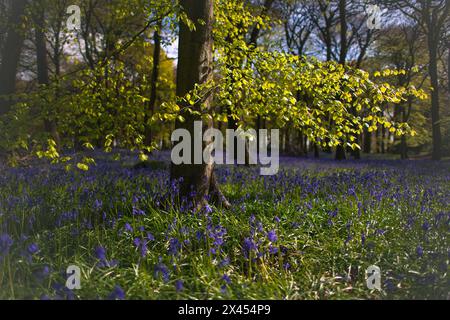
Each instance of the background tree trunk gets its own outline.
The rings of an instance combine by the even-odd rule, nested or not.
[[[440,127],[439,87],[438,64],[438,53],[437,55],[438,41],[437,35],[430,31],[428,42],[429,52],[430,58],[429,69],[431,84],[433,89],[431,95],[431,99],[432,107],[431,105],[432,128],[433,145],[432,158],[434,160],[441,160],[441,153],[442,139]]]
[[[36,9],[39,11],[35,13],[35,30],[36,52],[37,67],[38,81],[39,85],[44,87],[50,85],[49,70],[47,55],[47,50],[45,34],[45,9],[44,5],[40,2],[40,6]],[[44,121],[45,130],[50,134],[59,147],[60,145],[60,139],[59,135],[57,131],[57,126],[55,120],[49,117],[45,116]],[[44,110],[44,114],[49,113],[49,110]]]
[[[369,129],[365,128],[364,131],[364,141],[363,152],[367,154],[369,154],[371,153],[372,139],[372,133],[367,130]]]
[[[347,53],[348,50],[347,45],[347,21],[346,17],[347,13],[346,6],[346,0],[339,0],[339,8],[340,30],[340,50],[339,63],[345,65],[346,61]],[[345,148],[342,144],[336,147],[336,151],[335,160],[346,160],[346,155]]]
[[[6,40],[1,53],[2,58],[0,68],[0,116],[8,112],[13,102],[11,98],[2,96],[6,95],[10,95],[15,93],[16,85],[16,76],[24,39],[23,31],[21,25],[22,19],[27,2],[27,0],[14,0],[12,3],[11,12],[9,16]]]
[[[159,22],[158,29],[155,30],[153,38],[154,42],[153,63],[152,73],[151,78],[151,85],[150,96],[148,105],[148,109],[146,113],[145,126],[146,126],[145,139],[145,145],[150,146],[152,142],[153,138],[153,134],[152,129],[148,122],[154,113],[156,105],[157,95],[157,89],[159,74],[160,67],[161,47],[161,34],[162,24],[163,23]]]
[[[194,88],[196,84],[202,84],[208,82],[213,77],[213,37],[212,33],[213,25],[213,0],[181,0],[181,4],[190,20],[196,24],[196,29],[192,30],[184,23],[180,24],[179,43],[179,57],[177,72],[177,96],[182,97]],[[214,175],[214,164],[194,164],[194,152],[192,152],[191,164],[171,165],[171,181],[178,180],[180,184],[180,196],[190,198],[196,207],[205,206],[208,196],[214,201],[227,207],[231,206],[218,188],[218,184]],[[200,121],[201,117],[192,115],[188,112],[183,112],[185,122],[177,121],[175,125],[176,129],[187,129],[191,134],[191,150],[194,151],[194,121]],[[206,109],[211,108],[212,95],[208,94],[203,100],[195,105],[194,109],[200,110],[200,104],[204,102]],[[212,127],[212,121],[203,124],[204,130]],[[202,150],[211,142],[202,142]]]

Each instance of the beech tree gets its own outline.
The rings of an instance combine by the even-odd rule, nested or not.
[[[206,84],[212,80],[213,74],[213,34],[214,0],[182,0],[181,5],[185,12],[187,17],[195,26],[191,26],[185,21],[180,24],[177,78],[177,96],[183,97],[199,85]],[[194,205],[203,205],[207,196],[211,196],[219,203],[227,207],[231,206],[219,189],[214,173],[214,165],[210,163],[194,164],[194,152],[190,152],[192,156],[191,164],[171,165],[171,179],[179,182],[181,196],[193,196]],[[189,111],[181,112],[184,121],[176,120],[176,129],[187,129],[194,137],[194,122],[203,118],[199,115],[195,115]],[[202,110],[209,112],[212,106],[213,93],[208,93],[190,107],[194,110]],[[204,130],[212,127],[212,119],[204,121]],[[191,150],[196,150],[194,139],[191,139]],[[211,142],[205,141],[202,150]],[[183,109],[187,110],[185,104]]]
[[[427,38],[427,42],[429,58],[429,74],[431,82],[431,115],[432,127],[433,145],[432,158],[435,160],[440,160],[442,156],[441,150],[442,146],[441,121],[440,112],[440,99],[439,94],[440,90],[438,68],[438,51],[441,39],[443,39],[443,35],[450,22],[450,1],[446,0],[405,0],[401,1],[385,0],[385,3],[392,8],[399,10],[405,17],[411,19],[419,25]]]
[[[12,98],[9,96],[15,93],[16,83],[16,76],[24,38],[23,21],[25,9],[28,0],[14,0],[11,5],[9,17],[6,30],[6,36],[1,53],[0,78],[0,116],[8,112],[12,103]]]

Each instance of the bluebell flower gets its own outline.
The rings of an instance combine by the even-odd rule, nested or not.
[[[33,273],[38,280],[41,281],[48,277],[49,273],[50,275],[50,270],[49,266],[44,266],[43,268]]]
[[[103,206],[103,202],[100,200],[96,199],[94,203],[94,209],[98,210],[102,208]]]
[[[106,250],[105,248],[101,246],[97,246],[95,249],[95,257],[101,261],[105,261],[106,259]]]
[[[272,254],[277,254],[279,251],[280,250],[276,247],[271,245],[269,247],[269,253]]]
[[[206,204],[204,208],[206,214],[210,214],[214,211],[213,210],[210,205]]]
[[[225,273],[222,277],[222,281],[223,280],[227,283],[225,284],[230,284],[231,282],[231,278],[226,274]]]
[[[150,241],[154,241],[155,239],[155,238],[152,233],[148,232],[147,235],[147,239]]]
[[[33,243],[29,245],[28,248],[28,252],[32,255],[38,252],[39,250],[39,248],[37,244],[35,243]]]
[[[175,283],[175,287],[177,292],[181,292],[184,288],[184,284],[182,280],[177,280]]]
[[[141,256],[144,257],[146,256],[148,252],[147,243],[148,243],[146,240],[138,238],[135,238],[133,242],[134,244],[140,251]]]
[[[12,238],[7,234],[3,234],[1,235],[0,236],[0,259],[8,254],[13,242]]]
[[[179,240],[176,238],[171,238],[169,241],[169,247],[168,251],[170,255],[177,255],[181,248],[181,244]]]
[[[125,298],[125,293],[123,289],[118,285],[116,285],[113,290],[108,297],[108,299],[113,300],[124,300]]]
[[[244,239],[243,248],[242,246],[243,252],[245,257],[248,258],[251,251],[257,250],[257,246],[254,241],[247,237],[247,238]]]
[[[229,257],[225,257],[219,264],[219,267],[222,268],[223,268],[229,265],[230,263],[230,259]]]
[[[124,229],[125,227],[125,231],[132,233],[133,231],[133,230],[132,226],[128,223],[126,223]]]
[[[168,282],[170,279],[170,272],[166,265],[164,263],[160,262],[155,266],[154,270],[154,274],[155,278],[157,278],[161,275],[164,282]]]
[[[273,230],[272,230],[268,232],[267,236],[270,242],[276,242],[278,239],[276,232]]]
[[[424,252],[422,247],[419,245],[418,247],[417,245],[416,252],[418,257],[422,257],[423,256],[423,252]]]

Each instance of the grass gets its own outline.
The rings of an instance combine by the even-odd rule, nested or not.
[[[317,299],[396,299],[401,298],[448,299],[450,290],[449,269],[450,174],[448,162],[411,161],[401,162],[372,160],[343,162],[284,159],[279,176],[260,177],[258,168],[236,167],[220,167],[218,172],[224,192],[233,204],[233,209],[228,211],[212,207],[196,213],[188,209],[188,204],[177,196],[177,186],[169,183],[166,166],[147,166],[141,169],[109,161],[103,157],[89,172],[66,172],[62,168],[37,165],[31,168],[2,168],[0,182],[0,299]],[[381,268],[382,291],[368,290],[364,271],[373,264]],[[66,268],[75,264],[81,268],[81,290],[66,289]]]

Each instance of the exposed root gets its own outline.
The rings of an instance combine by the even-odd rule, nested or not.
[[[211,201],[215,206],[222,207],[226,209],[231,209],[232,205],[231,204],[226,198],[220,189],[219,183],[217,181],[215,173],[212,173],[211,178],[210,184],[210,188],[209,192]]]

